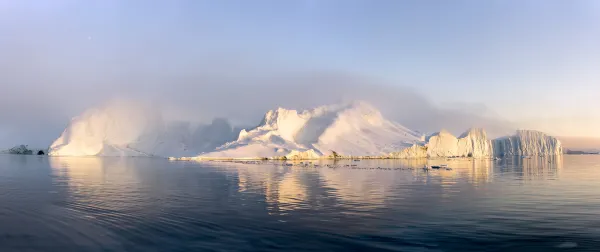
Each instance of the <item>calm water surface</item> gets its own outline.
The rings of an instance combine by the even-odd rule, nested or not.
[[[414,168],[422,167],[426,161],[382,161],[340,162],[338,168],[286,166],[271,163],[261,164],[170,162],[166,160],[145,158],[62,158],[0,155],[0,251],[317,251],[600,251],[600,156],[567,156],[551,159],[511,159],[499,161],[437,161],[448,164],[455,169],[429,172]]]

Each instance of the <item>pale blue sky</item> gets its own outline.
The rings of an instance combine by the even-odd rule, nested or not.
[[[140,76],[149,79],[169,79],[168,83],[174,83],[183,76],[192,78],[201,68],[217,75],[267,75],[272,72],[326,71],[350,73],[384,81],[390,85],[412,87],[440,106],[451,103],[467,103],[482,104],[504,118],[550,131],[554,118],[576,117],[586,123],[585,135],[594,132],[589,125],[600,126],[600,1],[509,0],[501,1],[405,1],[395,0],[355,1],[351,0],[257,1],[166,1],[68,1],[64,0],[32,1],[14,1],[0,0],[0,54],[7,55],[0,63],[4,85],[28,85],[33,89],[38,85],[61,85],[67,91],[50,94],[56,96],[66,92],[80,97],[95,92],[109,94],[114,83],[139,81]],[[556,134],[577,135],[571,124]]]

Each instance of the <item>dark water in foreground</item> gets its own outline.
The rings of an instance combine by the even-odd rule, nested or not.
[[[166,160],[141,158],[56,158],[29,156],[0,156],[0,251],[317,251],[600,251],[600,156],[565,156],[559,159],[512,159],[500,161],[448,161],[453,171],[355,169],[361,167],[407,168],[423,166],[423,161],[365,161],[353,163],[359,167],[320,168],[223,163],[170,162]]]

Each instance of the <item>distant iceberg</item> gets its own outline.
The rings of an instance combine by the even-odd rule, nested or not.
[[[47,150],[38,148],[31,148],[27,145],[18,145],[8,149],[0,151],[0,154],[5,154],[24,155],[46,155]]]

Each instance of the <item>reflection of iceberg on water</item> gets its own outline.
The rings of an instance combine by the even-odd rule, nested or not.
[[[502,176],[514,176],[519,177],[525,180],[538,180],[552,178],[557,178],[563,166],[563,157],[559,155],[558,156],[536,157],[527,158],[515,157],[511,157],[503,159],[499,162],[495,162],[495,172]]]
[[[358,210],[365,210],[385,207],[385,202],[386,198],[394,193],[395,185],[402,184],[412,181],[412,177],[409,173],[389,172],[379,172],[367,170],[335,169],[321,169],[319,172],[326,187],[333,189],[331,192],[337,199],[354,206]]]
[[[304,177],[312,175],[309,173],[288,167],[256,166],[251,166],[240,164],[228,163],[230,164],[223,164],[225,169],[233,169],[237,170],[238,180],[238,187],[240,192],[257,192],[264,193],[266,202],[270,204],[268,208],[272,211],[287,211],[296,209],[306,205],[302,203],[309,199],[310,188],[316,188],[310,185],[311,179]]]
[[[91,157],[89,158],[65,157],[48,157],[50,166],[55,174],[65,180],[66,182],[73,183],[74,185],[82,183],[93,184],[102,183],[104,180],[104,162],[102,158]]]
[[[139,201],[140,198],[148,197],[149,190],[144,190],[148,185],[142,182],[139,172],[143,172],[143,169],[136,168],[147,166],[151,163],[155,164],[156,159],[143,158],[97,157],[48,157],[55,183],[66,185],[69,194],[72,201],[69,206],[75,209],[85,211],[92,211],[96,208],[103,210],[137,209],[141,211],[155,207],[158,202],[154,201]],[[87,207],[84,209],[78,209],[82,207]]]
[[[562,156],[554,156],[550,157],[536,157],[529,159],[521,159],[516,162],[520,162],[520,166],[523,169],[522,174],[522,178],[529,180],[542,180],[550,178],[557,178],[561,169],[563,165],[563,161]]]

